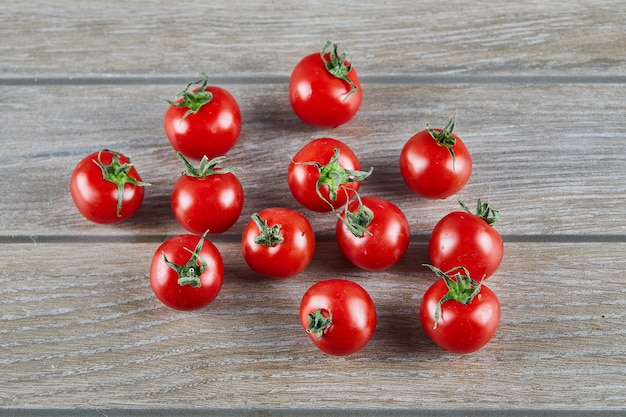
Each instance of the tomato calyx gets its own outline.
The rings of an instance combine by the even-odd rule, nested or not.
[[[166,100],[166,102],[175,107],[186,108],[188,109],[181,119],[181,121],[191,114],[195,114],[199,111],[201,107],[210,102],[213,98],[213,94],[206,89],[208,85],[208,76],[204,71],[202,74],[203,79],[187,84],[184,90],[177,95],[175,101]],[[199,88],[190,89],[192,86],[200,84]]]
[[[163,252],[164,262],[177,273],[179,277],[177,282],[180,286],[189,285],[196,288],[201,286],[200,277],[207,267],[207,263],[199,254],[202,248],[204,242],[205,236],[202,236],[193,251],[185,247],[183,249],[190,253],[191,257],[185,265],[178,265],[173,263],[168,260],[165,252]]]
[[[329,41],[327,41],[320,54],[322,60],[328,72],[335,77],[347,82],[352,89],[344,97],[343,101],[345,101],[354,93],[358,92],[358,88],[352,80],[346,75],[352,70],[352,65],[345,52],[340,57],[337,50],[339,46]],[[332,51],[328,51],[331,45],[333,49]]]
[[[333,155],[327,164],[323,166],[321,164],[315,163],[319,170],[319,178],[316,185],[317,193],[321,196],[319,189],[324,185],[329,186],[329,196],[333,202],[336,200],[338,190],[340,185],[348,183],[359,182],[368,177],[373,171],[373,167],[367,172],[363,171],[346,169],[339,165],[340,149],[335,147]]]
[[[335,148],[333,155],[326,166],[314,161],[310,162],[303,162],[300,164],[309,165],[313,165],[317,167],[319,175],[316,185],[316,192],[321,199],[325,201],[334,209],[333,205],[322,196],[320,188],[325,185],[329,187],[329,196],[332,201],[336,201],[338,191],[341,185],[349,183],[360,182],[369,176],[373,171],[373,167],[368,171],[351,170],[341,167],[339,163],[340,152],[340,148]]]
[[[438,268],[428,264],[422,264],[433,271],[436,275],[445,280],[446,284],[448,288],[448,292],[438,301],[434,316],[434,322],[433,329],[436,329],[440,317],[442,304],[447,301],[455,301],[463,304],[468,305],[480,291],[481,287],[481,283],[471,278],[469,273],[465,267],[460,266],[452,269],[446,272],[442,271]],[[450,274],[455,271],[459,271],[451,277]]]
[[[372,235],[372,232],[366,228],[370,225],[374,218],[374,213],[370,208],[363,204],[361,199],[357,192],[357,197],[359,205],[355,212],[350,211],[349,208],[350,201],[347,202],[344,211],[345,217],[339,216],[342,222],[355,237],[363,237],[365,233]]]
[[[480,199],[477,200],[477,204],[476,213],[472,213],[470,209],[459,199],[457,200],[463,209],[467,212],[475,215],[483,220],[491,226],[500,220],[500,216],[498,210],[491,208],[490,203],[482,203]]]
[[[251,217],[259,229],[259,235],[254,238],[255,243],[269,247],[273,247],[283,242],[284,242],[284,235],[280,231],[283,225],[278,224],[271,226],[264,220],[263,220],[258,213],[253,213]]]
[[[216,167],[225,160],[225,156],[220,156],[209,160],[207,156],[205,155],[200,162],[199,167],[194,167],[180,151],[177,154],[184,164],[186,169],[182,174],[193,178],[203,179],[212,175],[231,173],[241,170],[239,167],[218,168]]]
[[[314,335],[317,339],[321,339],[323,337],[324,331],[332,325],[332,313],[328,311],[322,309],[318,309],[311,313],[308,314],[308,319],[309,323],[306,329],[306,332]]]
[[[140,181],[132,177],[129,173],[133,165],[130,161],[123,164],[120,163],[120,157],[118,153],[107,150],[103,150],[98,153],[97,160],[91,160],[102,170],[103,179],[116,185],[117,189],[117,201],[116,216],[121,218],[121,213],[123,198],[124,187],[127,183],[142,187],[150,185],[149,183]],[[102,152],[110,152],[112,155],[112,162],[108,165],[104,164],[101,159]]]
[[[455,169],[455,157],[454,150],[451,148],[457,143],[456,139],[452,135],[455,125],[456,119],[453,115],[444,128],[440,129],[432,129],[427,125],[426,129],[431,136],[437,143],[437,144],[446,148],[451,156],[453,164],[453,169]]]

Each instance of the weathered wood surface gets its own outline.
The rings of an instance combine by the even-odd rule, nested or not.
[[[116,0],[107,2],[48,1],[12,2],[4,0],[0,13],[1,62],[3,75],[36,77],[78,75],[131,74],[146,76],[187,73],[196,74],[201,68],[211,74],[246,75],[286,74],[305,51],[318,50],[320,42],[331,39],[349,49],[362,74],[462,73],[485,74],[569,74],[624,75],[626,5],[621,1],[523,1],[519,2],[419,1],[406,0],[383,2],[375,0],[352,2],[325,0],[314,2],[288,1],[277,3],[239,0],[233,1],[177,1],[165,2]]]
[[[18,415],[17,408],[62,415],[59,409],[77,407],[110,415],[136,408],[167,416],[170,406],[191,413],[264,413],[283,409],[382,410],[400,409],[412,414],[451,413],[555,413],[561,410],[617,415],[626,408],[626,294],[624,287],[626,228],[626,67],[626,3],[620,2],[418,2],[285,2],[280,5],[238,0],[227,2],[3,2],[0,13],[0,415]],[[213,238],[226,262],[226,283],[217,300],[205,310],[186,314],[164,308],[153,296],[147,279],[151,254],[164,239],[184,231],[169,210],[169,193],[182,168],[163,133],[164,98],[171,98],[203,70],[232,92],[241,105],[244,122],[241,140],[227,156],[229,164],[239,166],[247,201],[240,221],[228,233]],[[425,268],[428,234],[439,218],[458,207],[455,199],[428,201],[412,195],[399,176],[398,155],[404,142],[427,123],[442,124],[455,112],[458,116],[457,131],[473,153],[475,173],[458,196],[469,203],[488,198],[503,215],[496,228],[505,236],[505,262],[488,284],[498,295],[504,309],[501,326],[493,341],[476,354],[461,356],[444,353],[427,340],[417,318],[419,300],[433,278]],[[335,248],[333,214],[313,214],[300,208],[287,191],[285,169],[292,155],[311,138],[331,135],[349,144],[374,175],[363,183],[362,195],[376,195],[395,201],[410,218],[413,239],[407,256],[389,271],[373,274],[351,267]],[[366,94],[361,112],[349,123],[333,131],[306,127],[292,113],[285,94],[290,70],[301,56],[319,48],[327,38],[350,50]],[[301,294],[318,279],[338,276],[354,279],[370,291],[378,309],[379,323],[374,339],[360,353],[343,359],[319,353],[299,327],[296,314]],[[83,155],[105,147],[128,154],[150,186],[138,215],[117,226],[99,226],[85,221],[73,206],[67,190],[70,172]],[[240,254],[239,236],[251,213],[277,203],[306,213],[317,232],[318,250],[310,268],[295,279],[277,282],[251,274]]]
[[[444,212],[459,208],[454,198],[444,202],[427,201],[412,194],[399,175],[399,155],[404,142],[428,123],[442,126],[456,111],[458,120],[456,129],[474,155],[474,170],[468,186],[457,195],[469,203],[479,198],[490,199],[503,215],[498,228],[505,235],[625,235],[623,202],[626,198],[624,101],[626,86],[621,84],[513,85],[396,85],[372,84],[363,86],[368,95],[362,109],[352,122],[335,130],[318,130],[306,126],[291,112],[283,85],[247,85],[227,85],[241,104],[244,123],[240,140],[227,157],[227,164],[241,167],[240,178],[246,192],[246,206],[239,227],[246,223],[251,212],[279,202],[289,208],[300,209],[287,190],[286,173],[290,159],[302,146],[314,137],[333,136],[351,145],[364,167],[374,167],[374,174],[363,183],[362,194],[377,194],[398,203],[414,221],[414,234],[426,234]],[[164,135],[162,119],[167,106],[162,99],[176,95],[180,86],[123,86],[69,86],[0,87],[3,97],[19,97],[19,103],[10,105],[0,116],[5,142],[0,160],[0,173],[12,198],[3,198],[0,206],[4,212],[0,228],[5,236],[97,234],[172,234],[182,230],[174,220],[169,205],[169,194],[183,167]],[[137,217],[118,228],[86,224],[72,205],[67,181],[75,164],[87,154],[103,147],[129,154],[144,180],[150,182],[145,203]],[[327,215],[313,215],[318,233],[334,233]]]
[[[386,273],[365,274],[348,264],[337,252],[333,243],[321,243],[314,263],[305,275],[285,282],[255,277],[239,259],[239,244],[218,243],[226,262],[226,281],[220,296],[209,308],[192,314],[167,310],[153,297],[145,272],[155,248],[154,242],[123,245],[124,254],[112,243],[90,245],[92,250],[80,251],[76,244],[2,244],[2,263],[11,271],[23,271],[26,260],[45,260],[45,264],[16,276],[3,273],[0,283],[2,298],[2,398],[4,406],[109,406],[278,407],[365,407],[452,408],[456,407],[537,408],[621,407],[624,400],[624,318],[623,280],[624,260],[616,261],[616,253],[625,251],[624,244],[542,244],[508,243],[506,262],[488,284],[499,296],[503,309],[501,326],[493,341],[478,353],[464,356],[444,353],[426,339],[418,321],[419,299],[434,278],[419,265],[428,260],[424,243],[410,246],[411,256]],[[338,276],[351,278],[371,292],[380,318],[374,339],[360,352],[347,358],[329,357],[318,352],[301,330],[297,316],[300,295],[318,279]]]

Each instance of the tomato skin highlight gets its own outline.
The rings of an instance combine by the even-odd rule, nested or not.
[[[359,160],[351,148],[343,142],[333,138],[318,138],[311,141],[301,148],[293,157],[289,165],[287,175],[289,189],[298,203],[309,210],[317,212],[329,212],[345,205],[349,198],[353,197],[353,191],[357,191],[360,187],[360,181],[341,184],[334,201],[331,199],[329,185],[322,185],[319,190],[322,197],[317,194],[317,182],[320,177],[318,167],[310,163],[314,162],[324,165],[328,164],[334,154],[335,149],[339,149],[339,165],[348,170],[360,171],[361,167]],[[348,190],[347,194],[344,190]]]
[[[422,130],[411,137],[404,145],[400,155],[400,169],[402,178],[412,191],[423,197],[431,199],[445,199],[455,194],[463,188],[469,180],[472,170],[472,161],[469,151],[461,139],[455,134],[451,135],[457,142],[451,147],[455,155],[454,162],[447,147],[438,144],[428,130]],[[433,129],[438,132],[442,129]]]
[[[270,246],[255,242],[260,233],[258,225],[251,219],[245,227],[242,236],[242,251],[244,259],[251,269],[257,273],[275,279],[285,279],[294,277],[306,269],[314,256],[316,244],[314,231],[308,220],[302,215],[294,210],[278,207],[271,207],[258,212],[258,216],[270,226],[281,225],[279,232],[285,238],[283,242]]]
[[[239,106],[234,97],[225,89],[215,86],[207,86],[204,90],[213,93],[211,101],[202,106],[196,113],[187,114],[188,108],[170,105],[164,116],[164,129],[167,137],[174,149],[190,159],[199,160],[206,156],[210,159],[225,155],[236,144],[241,132],[241,114]]]
[[[468,305],[452,300],[444,301],[441,305],[441,314],[434,329],[436,307],[439,301],[448,291],[448,287],[443,279],[439,279],[425,292],[420,307],[420,318],[421,324],[427,336],[436,344],[444,350],[460,354],[472,353],[482,348],[492,339],[498,328],[501,314],[500,305],[496,294],[483,284],[479,292]]]
[[[205,270],[199,277],[200,281],[200,287],[195,287],[188,285],[182,285],[178,284],[179,275],[169,266],[164,261],[164,254],[170,262],[179,265],[185,265],[190,259],[190,252],[197,246],[199,239],[203,239],[198,236],[189,234],[183,234],[171,238],[162,243],[155,252],[151,262],[150,275],[150,283],[154,293],[163,304],[173,309],[184,311],[196,310],[207,306],[217,297],[223,284],[224,270],[222,257],[216,246],[211,242],[205,239],[198,255],[208,264]]]
[[[337,220],[336,231],[336,239],[341,251],[349,261],[362,269],[370,271],[378,271],[386,269],[398,262],[404,256],[410,241],[410,227],[407,219],[403,212],[394,204],[383,199],[372,197],[361,197],[361,203],[373,211],[373,218],[371,223],[366,227],[366,231],[359,237],[355,236],[341,219]],[[349,204],[348,210],[355,213],[358,209],[360,202],[355,200]],[[347,218],[344,212],[341,217]]]
[[[115,154],[118,158],[121,165],[130,163],[130,158],[120,153],[106,150],[102,150],[88,155],[77,164],[72,173],[70,180],[70,194],[79,212],[87,219],[95,223],[104,224],[113,224],[121,222],[133,215],[140,207],[144,198],[144,187],[139,185],[130,183],[124,184],[122,201],[119,217],[117,213],[118,201],[118,189],[117,185],[104,179],[102,170],[95,161],[99,161],[103,164],[108,165],[112,163]],[[140,182],[141,178],[133,165],[128,171],[129,176]]]
[[[311,53],[300,60],[294,68],[290,77],[289,88],[289,100],[295,114],[303,121],[315,127],[322,128],[335,128],[348,122],[357,114],[362,102],[362,91],[358,76],[353,66],[346,76],[355,84],[358,90],[346,98],[352,88],[347,82],[330,74],[325,65],[319,53]],[[328,52],[325,56],[328,60]],[[348,61],[344,65],[349,66]]]
[[[309,326],[309,315],[320,309],[325,317],[332,317],[332,324],[324,330],[320,338],[311,332],[307,332],[310,338],[318,348],[329,355],[342,356],[354,354],[363,348],[371,339],[375,331],[377,318],[375,306],[371,297],[364,288],[352,281],[341,279],[328,279],[316,283],[305,292],[300,305],[300,322],[305,331]]]
[[[502,261],[504,252],[504,242],[498,231],[482,219],[471,213],[457,211],[448,214],[437,223],[432,232],[429,242],[429,253],[432,264],[445,272],[458,266],[464,266],[468,271],[470,275],[479,281],[490,277],[498,268]]]
[[[236,175],[229,173],[212,174],[204,178],[195,178],[183,174],[177,181],[171,195],[171,205],[174,214],[179,223],[189,231],[200,235],[205,234],[214,235],[222,233],[230,229],[238,220],[243,208],[244,198],[244,192],[241,184]]]

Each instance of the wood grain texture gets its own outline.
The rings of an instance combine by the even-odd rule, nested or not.
[[[208,309],[191,313],[176,312],[160,305],[151,292],[145,271],[158,242],[126,245],[102,244],[78,258],[63,255],[76,251],[76,245],[1,244],[0,259],[5,266],[0,276],[0,301],[2,388],[0,399],[3,406],[55,406],[104,407],[108,406],[265,407],[314,407],[461,408],[466,407],[595,408],[618,407],[624,405],[626,377],[623,372],[625,299],[621,274],[626,265],[617,260],[625,245],[508,244],[504,265],[486,284],[498,294],[503,307],[502,323],[493,341],[477,354],[459,355],[444,353],[427,340],[417,320],[419,300],[434,277],[419,265],[428,259],[425,244],[411,244],[409,257],[386,273],[365,274],[346,263],[332,243],[321,243],[313,266],[301,276],[284,282],[256,277],[238,256],[239,244],[217,243],[226,260],[226,281],[218,299]],[[299,300],[304,291],[317,280],[339,275],[357,281],[371,293],[380,316],[375,337],[361,352],[346,358],[332,358],[317,351],[299,325],[297,315]],[[23,269],[24,259],[37,259],[45,267],[16,276],[5,271]],[[324,401],[312,404],[311,394],[323,384]]]
[[[565,73],[624,74],[626,5],[618,1],[563,1],[481,2],[432,0],[416,2],[407,0],[388,2],[369,0],[353,4],[331,0],[310,2],[284,1],[279,4],[241,0],[229,1],[142,1],[78,2],[66,0],[57,2],[31,1],[27,4],[5,1],[0,11],[0,51],[1,73],[5,76],[49,76],[91,74],[196,74],[200,68],[212,74],[286,74],[303,54],[316,51],[329,38],[351,51],[361,73],[383,74],[394,73]]]
[[[503,216],[498,228],[504,235],[568,235],[601,234],[626,236],[623,202],[626,197],[626,173],[622,159],[626,152],[626,132],[625,85],[600,84],[544,85],[379,85],[364,85],[367,96],[362,109],[352,122],[335,130],[315,130],[296,119],[289,106],[284,85],[227,85],[241,104],[244,122],[241,138],[228,156],[227,164],[243,168],[239,175],[247,196],[244,215],[231,234],[240,234],[251,213],[274,204],[301,210],[287,189],[286,172],[291,156],[309,140],[330,135],[351,145],[364,167],[374,167],[374,174],[363,183],[362,193],[380,195],[397,203],[412,221],[413,234],[427,234],[445,212],[459,208],[454,197],[444,201],[427,201],[412,194],[399,175],[398,159],[404,142],[427,124],[442,125],[457,112],[457,131],[472,152],[474,170],[469,184],[458,196],[471,205],[479,198],[490,200]],[[13,197],[2,199],[0,229],[5,236],[96,234],[173,234],[181,231],[170,211],[169,194],[183,168],[163,133],[162,120],[166,106],[162,99],[177,94],[179,86],[132,86],[133,94],[128,94],[129,86],[4,87],[0,91],[3,97],[19,96],[19,103],[6,105],[0,116],[3,133],[3,152],[0,158],[0,175],[11,180],[0,183],[1,194]],[[86,224],[74,208],[67,191],[71,170],[83,156],[105,147],[130,155],[144,180],[150,182],[144,206],[135,218],[118,228]],[[328,215],[311,215],[317,232],[328,235],[335,231]],[[39,103],[34,108],[24,105],[31,102]]]
[[[171,415],[174,407],[184,415],[318,415],[323,408],[333,415],[377,415],[621,415],[626,408],[626,294],[624,287],[626,231],[626,139],[626,3],[619,1],[419,1],[287,1],[277,4],[247,0],[215,1],[34,1],[1,3],[0,10],[0,384],[0,415]],[[427,124],[442,125],[457,113],[457,131],[471,150],[475,168],[469,183],[457,196],[471,205],[479,198],[489,199],[502,215],[497,227],[506,240],[504,264],[487,283],[498,295],[503,307],[502,323],[493,341],[478,353],[461,356],[444,353],[427,340],[416,317],[421,296],[434,278],[421,264],[428,261],[427,240],[434,223],[458,205],[454,198],[432,202],[412,195],[399,176],[398,157],[404,141]],[[241,107],[244,123],[240,141],[226,157],[229,165],[238,166],[247,198],[241,219],[228,233],[211,238],[223,254],[227,278],[218,300],[202,311],[180,314],[159,304],[148,283],[149,260],[163,239],[184,232],[171,213],[169,192],[183,169],[163,133],[164,99],[171,98],[203,71],[234,94]],[[343,259],[334,242],[334,214],[312,214],[299,207],[287,191],[285,173],[291,156],[310,139],[333,136],[351,145],[364,167],[374,166],[374,174],[362,183],[362,194],[388,198],[400,206],[410,220],[412,236],[408,255],[392,269],[377,274],[360,271]],[[316,130],[295,119],[286,97],[289,74],[302,55],[318,50],[328,38],[350,52],[364,88],[364,104],[354,120],[335,130]],[[380,317],[375,337],[360,353],[343,359],[324,355],[312,345],[296,320],[300,297],[314,281],[338,276],[356,280],[372,294]],[[77,212],[68,193],[70,171],[83,156],[104,147],[127,153],[150,186],[138,215],[117,226],[89,224]],[[310,268],[287,282],[264,279],[251,272],[240,255],[239,237],[250,214],[275,204],[305,212],[314,226],[319,246]]]

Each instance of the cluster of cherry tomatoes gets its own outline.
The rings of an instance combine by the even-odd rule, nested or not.
[[[243,211],[244,191],[236,175],[238,168],[222,167],[224,156],[236,143],[241,131],[241,115],[238,104],[227,90],[209,84],[205,74],[202,80],[189,84],[169,105],[164,118],[164,132],[186,168],[170,193],[173,215],[189,233],[173,237],[162,243],[155,252],[150,269],[151,287],[160,301],[173,309],[190,310],[205,307],[217,297],[223,284],[224,270],[221,254],[207,236],[224,233],[236,223]],[[447,214],[433,229],[429,244],[431,265],[427,265],[439,278],[425,293],[420,306],[420,318],[426,334],[443,349],[467,354],[484,346],[497,330],[500,316],[500,306],[496,295],[482,283],[498,268],[503,256],[502,238],[492,226],[498,218],[498,212],[479,201],[474,214],[461,202],[463,210]],[[333,138],[318,138],[306,144],[292,158],[287,171],[289,188],[295,200],[306,209],[317,212],[337,212],[336,239],[340,250],[350,262],[366,271],[379,271],[389,268],[404,256],[410,241],[410,226],[403,212],[393,203],[377,197],[361,197],[358,193],[360,185],[372,172],[362,170],[357,156],[345,143]],[[339,54],[335,43],[327,42],[320,52],[307,55],[294,67],[289,84],[289,101],[296,115],[303,121],[316,127],[335,128],[350,121],[361,107],[362,91],[357,74],[346,54]],[[322,351],[334,355],[347,355],[359,351],[372,338],[376,325],[376,308],[368,292],[353,281],[342,279],[332,279],[317,282],[302,296],[299,319],[311,339]],[[308,267],[315,251],[315,234],[307,218],[294,210],[280,207],[269,207],[254,213],[242,233],[242,252],[244,260],[257,273],[276,279],[294,278]],[[143,200],[145,184],[127,157],[117,152],[103,150],[87,156],[74,169],[70,182],[71,195],[80,213],[93,222],[106,224],[123,221],[137,211]],[[472,168],[470,152],[454,132],[454,117],[444,128],[423,129],[408,140],[399,154],[402,179],[417,195],[432,199],[448,198],[458,192],[469,180]]]

